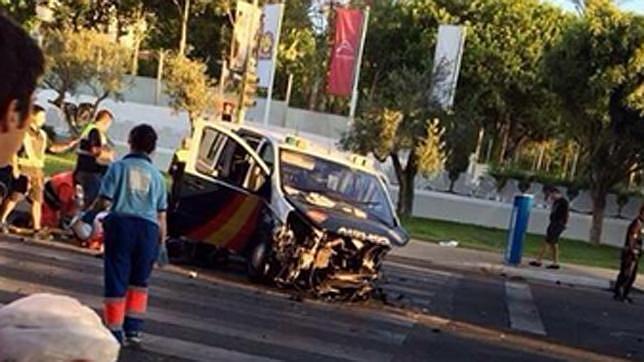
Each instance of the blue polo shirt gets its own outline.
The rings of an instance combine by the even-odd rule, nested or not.
[[[160,172],[146,155],[132,153],[118,161],[111,164],[106,174],[103,176],[99,196],[111,200],[112,204],[110,211],[125,216],[139,217],[152,222],[158,224],[157,213],[167,210],[167,196],[165,182]]]

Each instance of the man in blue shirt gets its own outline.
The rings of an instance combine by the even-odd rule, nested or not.
[[[149,277],[158,254],[160,244],[164,242],[166,235],[166,219],[167,197],[165,182],[160,172],[152,163],[149,157],[156,147],[157,136],[153,128],[144,124],[132,129],[129,136],[130,153],[110,166],[102,181],[98,199],[94,206],[94,210],[109,208],[109,214],[104,221],[104,243],[105,247],[104,262],[105,290],[104,316],[106,325],[121,343],[141,344],[140,334],[148,298],[147,289]]]

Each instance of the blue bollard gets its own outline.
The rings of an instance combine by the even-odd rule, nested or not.
[[[529,217],[533,202],[533,196],[524,194],[522,195],[515,196],[513,209],[508,232],[506,249],[505,254],[505,260],[506,264],[515,266],[521,263],[523,244],[529,221]]]

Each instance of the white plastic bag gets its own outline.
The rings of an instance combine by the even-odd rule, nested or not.
[[[117,360],[120,346],[109,330],[104,327],[98,315],[92,310],[75,299],[66,296],[49,294],[36,294],[20,299],[0,308],[0,361],[6,360],[19,362],[52,361],[66,361],[82,360],[100,362],[111,362]]]

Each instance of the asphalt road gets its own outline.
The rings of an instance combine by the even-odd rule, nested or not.
[[[121,361],[179,361],[183,360],[224,361],[284,360],[293,361],[343,360],[366,361],[424,361],[428,360],[481,361],[607,360],[613,358],[644,360],[644,296],[639,296],[642,304],[628,305],[612,301],[607,291],[580,289],[569,286],[537,284],[495,276],[434,269],[415,260],[391,258],[386,263],[379,297],[361,304],[331,303],[302,299],[291,292],[249,284],[234,263],[222,270],[199,270],[196,278],[190,278],[191,267],[171,267],[153,272],[150,302],[143,350],[122,350]],[[52,292],[70,295],[98,310],[102,301],[102,260],[75,251],[10,240],[0,240],[0,303],[8,303],[22,296],[37,292]]]

